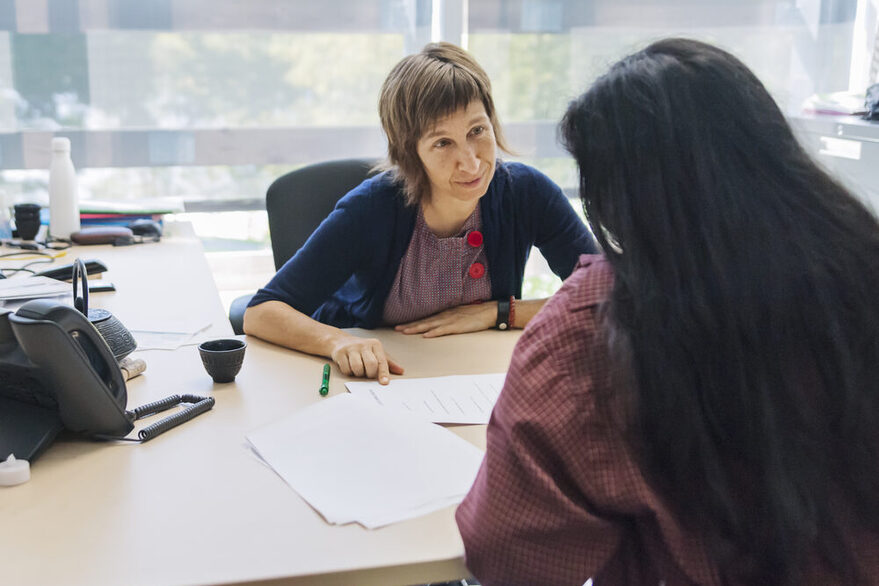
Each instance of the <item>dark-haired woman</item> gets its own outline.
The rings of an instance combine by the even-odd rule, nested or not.
[[[489,427],[486,458],[474,486],[457,513],[469,567],[484,585],[581,585],[590,577],[595,585],[640,584],[879,584],[879,239],[877,218],[808,158],[765,88],[739,60],[720,49],[695,41],[670,38],[618,62],[569,108],[561,125],[564,141],[580,167],[582,205],[606,255],[582,257],[580,266],[531,323],[519,343]]]

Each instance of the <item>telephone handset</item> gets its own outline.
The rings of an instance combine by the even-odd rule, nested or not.
[[[122,373],[106,342],[87,318],[74,308],[45,299],[27,302],[13,315],[8,316],[13,333],[30,361],[45,372],[51,382],[61,421],[67,429],[79,433],[88,434],[125,435],[133,429],[133,424],[126,415],[127,393]]]

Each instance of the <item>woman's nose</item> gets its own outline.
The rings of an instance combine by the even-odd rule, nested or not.
[[[467,145],[461,151],[459,158],[459,167],[461,171],[472,172],[478,170],[479,166],[479,160],[477,152],[473,146]]]

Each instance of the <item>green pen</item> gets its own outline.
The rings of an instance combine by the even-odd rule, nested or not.
[[[319,392],[321,396],[326,396],[329,391],[330,363],[326,363],[323,368],[322,382],[320,387]]]

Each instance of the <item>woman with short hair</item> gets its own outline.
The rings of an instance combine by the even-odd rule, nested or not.
[[[617,63],[569,108],[560,126],[564,140],[579,166],[582,204],[605,256],[587,256],[521,336],[490,424],[486,457],[473,488],[457,512],[469,568],[483,585],[580,585],[592,577],[594,585],[879,584],[879,225],[874,214],[808,158],[764,86],[737,58],[711,45],[691,40],[662,40]]]
[[[520,300],[525,263],[533,245],[538,247],[557,276],[568,277],[580,254],[597,250],[591,235],[559,188],[540,172],[523,164],[502,162],[497,157],[497,149],[507,150],[495,110],[488,76],[467,52],[449,43],[434,43],[397,64],[383,84],[379,106],[381,122],[388,141],[386,171],[367,180],[345,196],[304,245],[253,298],[243,318],[246,333],[307,353],[331,357],[344,374],[374,378],[386,385],[390,373],[402,374],[402,367],[386,356],[378,339],[357,337],[338,328],[392,326],[403,333],[436,336],[495,328],[523,327],[546,300]]]

